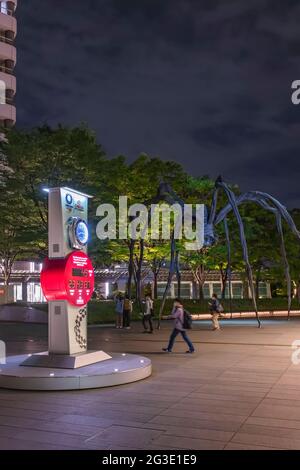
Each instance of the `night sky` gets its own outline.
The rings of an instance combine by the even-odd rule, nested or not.
[[[300,78],[300,0],[26,0],[20,0],[17,11],[18,23],[17,110],[19,127],[61,123],[72,125],[85,122],[96,131],[97,138],[110,157],[122,153],[131,161],[142,152],[179,162],[194,176],[209,175],[214,178],[221,174],[229,182],[238,183],[242,190],[255,189],[268,191],[290,207],[300,207],[300,107],[291,103],[291,82]]]

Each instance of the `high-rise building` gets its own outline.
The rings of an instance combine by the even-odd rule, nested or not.
[[[0,92],[0,127],[10,127],[14,125],[16,120],[16,109],[14,105],[14,98],[16,91],[16,79],[14,75],[14,69],[16,62],[16,49],[14,43],[17,31],[17,24],[15,16],[15,12],[17,5],[17,0],[0,1]]]

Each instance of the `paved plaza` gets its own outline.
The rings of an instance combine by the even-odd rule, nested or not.
[[[141,334],[142,326],[135,323],[130,331],[116,330],[109,327],[89,327],[89,348],[115,352],[138,353],[149,357],[153,364],[153,373],[151,377],[143,381],[113,388],[68,392],[29,392],[0,390],[0,449],[164,449],[300,449],[300,365],[293,365],[291,358],[293,341],[300,338],[300,319],[294,318],[289,322],[283,320],[269,321],[263,320],[263,329],[258,329],[254,320],[224,321],[220,332],[211,332],[209,322],[196,322],[190,335],[198,351],[193,355],[185,355],[185,344],[178,340],[172,354],[163,353],[171,327],[170,322],[164,322],[162,329],[153,335]],[[8,355],[37,352],[47,350],[47,327],[42,325],[0,323],[0,339],[6,340]]]

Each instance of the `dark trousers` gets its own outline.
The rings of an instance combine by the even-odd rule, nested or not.
[[[186,332],[187,331],[182,331],[175,328],[174,329],[171,334],[169,341],[169,344],[167,349],[171,352],[176,338],[178,334],[181,334],[183,339],[186,343],[188,346],[190,351],[192,352],[194,351],[194,347]]]
[[[153,326],[152,321],[151,314],[148,315],[144,315],[143,318],[143,326],[145,330],[147,330],[149,325],[151,333],[153,330]],[[148,325],[147,324],[148,322]]]
[[[123,313],[123,327],[129,327],[130,325],[130,310],[124,310]]]

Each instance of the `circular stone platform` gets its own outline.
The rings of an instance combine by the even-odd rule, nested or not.
[[[151,360],[145,357],[131,354],[118,354],[112,353],[112,358],[101,362],[75,369],[65,369],[19,366],[29,355],[21,355],[8,357],[6,365],[0,365],[0,388],[27,390],[69,390],[99,388],[119,385],[133,382],[141,380],[151,375],[152,369]]]

